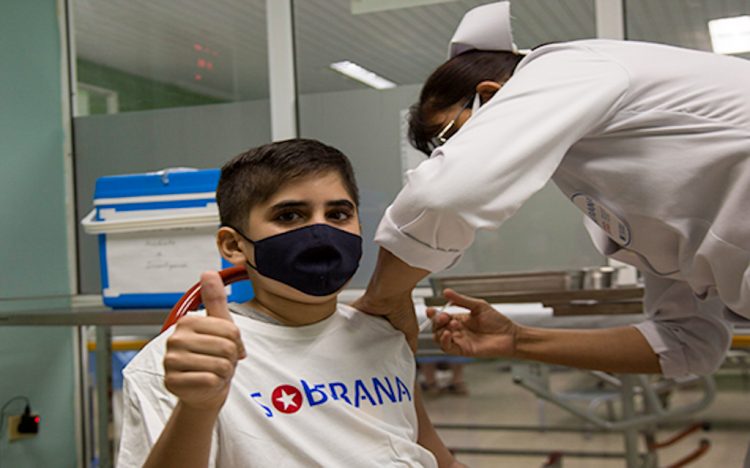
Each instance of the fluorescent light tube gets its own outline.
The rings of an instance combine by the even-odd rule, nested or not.
[[[367,85],[380,90],[396,87],[396,83],[390,81],[350,61],[341,61],[330,64],[330,68],[344,75],[361,82]]]
[[[377,12],[396,9],[400,9],[419,6],[443,3],[455,0],[351,0],[351,11],[353,15]]]
[[[750,52],[750,16],[747,15],[743,16],[715,19],[708,22],[708,26],[714,52],[722,54],[733,54],[746,52]]]

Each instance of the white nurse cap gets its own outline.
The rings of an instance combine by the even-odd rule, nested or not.
[[[510,1],[501,1],[475,7],[465,14],[457,28],[450,43],[449,52],[449,59],[469,50],[502,51],[518,52],[513,42],[510,17]]]

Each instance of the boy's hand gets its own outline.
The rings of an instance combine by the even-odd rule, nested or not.
[[[446,353],[477,357],[511,357],[515,353],[516,337],[519,326],[489,305],[486,301],[459,294],[447,288],[444,292],[444,297],[455,305],[469,309],[470,314],[453,315],[446,313],[438,314],[435,308],[428,308],[427,314],[433,321],[434,339]]]
[[[185,316],[178,321],[174,332],[167,341],[167,347],[164,360],[166,388],[178,397],[183,405],[200,410],[220,410],[226,399],[238,360],[246,356],[239,330],[233,322],[229,312],[223,283],[218,273],[212,271],[201,274],[201,296],[207,312],[207,317]]]

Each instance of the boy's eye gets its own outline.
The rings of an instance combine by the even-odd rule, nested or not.
[[[292,211],[286,211],[276,215],[275,220],[282,222],[293,222],[299,220],[302,216],[298,212]]]
[[[352,217],[352,213],[348,210],[333,210],[335,211],[331,211],[327,214],[328,218],[336,221],[345,221],[351,218]]]

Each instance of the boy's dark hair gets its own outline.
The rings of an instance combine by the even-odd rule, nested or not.
[[[503,83],[511,77],[516,67],[524,56],[520,54],[509,52],[487,51],[472,50],[458,55],[439,66],[428,78],[421,91],[419,101],[410,107],[408,138],[413,146],[429,156],[433,148],[429,141],[440,131],[440,125],[433,125],[430,119],[437,112],[445,109],[460,101],[471,97],[475,92],[476,85],[483,81],[489,80]]]
[[[357,206],[359,206],[358,190],[351,163],[343,153],[332,147],[312,139],[292,139],[272,143],[251,149],[233,158],[222,167],[216,195],[222,225],[243,229],[252,207],[267,200],[285,184],[295,179],[311,175],[332,172],[339,174],[347,191]]]

